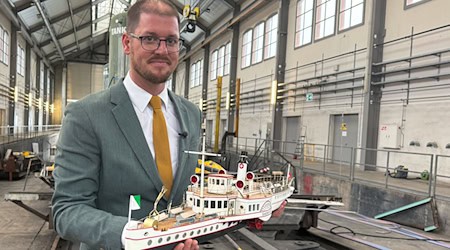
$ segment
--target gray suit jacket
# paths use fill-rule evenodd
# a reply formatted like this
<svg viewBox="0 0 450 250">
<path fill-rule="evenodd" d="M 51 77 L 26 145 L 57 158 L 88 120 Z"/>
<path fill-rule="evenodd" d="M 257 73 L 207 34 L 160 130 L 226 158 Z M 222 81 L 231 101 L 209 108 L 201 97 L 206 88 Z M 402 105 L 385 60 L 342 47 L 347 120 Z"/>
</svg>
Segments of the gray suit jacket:
<svg viewBox="0 0 450 250">
<path fill-rule="evenodd" d="M 133 211 L 132 218 L 139 219 L 145 217 L 152 210 L 154 201 L 161 190 L 162 184 L 158 171 L 132 104 L 123 83 L 119 83 L 104 91 L 89 96 L 75 103 L 68 105 L 57 145 L 56 168 L 54 172 L 55 184 L 55 191 L 52 202 L 54 225 L 57 232 L 65 239 L 82 242 L 81 249 L 121 249 L 121 232 L 127 222 L 129 195 L 141 195 L 141 210 Z M 183 150 L 198 150 L 201 126 L 201 113 L 197 106 L 169 91 L 169 96 L 175 105 L 180 127 L 179 148 L 179 164 L 170 198 L 175 206 L 181 203 L 191 175 L 195 172 L 198 156 L 184 153 Z M 165 209 L 169 201 L 164 198 L 159 204 L 159 209 Z"/>
</svg>

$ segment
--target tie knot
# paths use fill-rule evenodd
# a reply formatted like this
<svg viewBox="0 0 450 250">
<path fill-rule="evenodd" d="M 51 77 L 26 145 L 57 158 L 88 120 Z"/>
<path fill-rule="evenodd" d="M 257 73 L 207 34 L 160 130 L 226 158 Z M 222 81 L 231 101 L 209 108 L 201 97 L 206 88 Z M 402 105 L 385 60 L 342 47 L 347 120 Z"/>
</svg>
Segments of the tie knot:
<svg viewBox="0 0 450 250">
<path fill-rule="evenodd" d="M 151 100 L 150 101 L 150 106 L 154 109 L 161 109 L 161 98 L 158 96 L 152 96 Z"/>
</svg>

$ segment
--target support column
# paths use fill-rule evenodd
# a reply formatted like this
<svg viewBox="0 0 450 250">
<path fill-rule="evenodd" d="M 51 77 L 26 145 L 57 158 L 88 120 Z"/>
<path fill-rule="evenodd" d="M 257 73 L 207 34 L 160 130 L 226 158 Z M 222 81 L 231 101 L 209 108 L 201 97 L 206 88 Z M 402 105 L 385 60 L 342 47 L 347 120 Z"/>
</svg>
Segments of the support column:
<svg viewBox="0 0 450 250">
<path fill-rule="evenodd" d="M 47 94 L 48 82 L 48 68 L 45 64 L 44 67 L 43 92 L 42 94 L 43 98 L 42 104 L 43 102 L 43 123 L 41 124 L 46 125 L 47 125 L 47 118 L 48 112 L 46 108 L 46 107 L 48 104 L 48 98 Z M 46 104 L 47 102 L 47 105 L 44 104 Z"/>
<path fill-rule="evenodd" d="M 48 99 L 49 109 L 48 114 L 49 118 L 48 123 L 49 125 L 53 124 L 53 114 L 52 109 L 53 111 L 54 109 L 54 102 L 55 80 L 55 76 L 53 73 L 49 72 L 50 76 L 49 89 L 49 94 Z M 53 109 L 52 108 L 53 106 Z"/>
<path fill-rule="evenodd" d="M 231 100 L 236 100 L 236 91 L 237 69 L 237 63 L 239 42 L 240 28 L 240 22 L 238 22 L 233 25 L 232 30 L 233 32 L 231 44 L 230 59 L 230 71 L 229 78 L 230 80 L 228 90 L 230 94 L 230 103 L 228 112 L 227 127 L 227 132 L 232 133 L 238 130 L 238 128 L 234 127 L 235 123 L 236 101 L 233 106 Z M 240 5 L 235 4 L 234 8 L 233 19 L 240 14 Z M 230 139 L 230 145 L 232 142 Z"/>
<path fill-rule="evenodd" d="M 279 22 L 278 30 L 277 49 L 276 60 L 275 77 L 276 83 L 272 90 L 276 92 L 271 94 L 275 97 L 272 104 L 273 110 L 272 129 L 271 134 L 274 141 L 273 148 L 275 150 L 280 150 L 282 135 L 282 102 L 276 98 L 278 94 L 278 83 L 284 83 L 285 79 L 286 56 L 287 38 L 288 25 L 289 7 L 290 0 L 281 0 L 281 4 L 278 15 L 278 24 Z"/>
<path fill-rule="evenodd" d="M 383 46 L 375 46 L 384 44 L 385 28 L 386 4 L 386 0 L 374 0 L 372 3 L 372 15 L 368 43 L 368 60 L 366 68 L 364 92 L 364 108 L 363 115 L 362 138 L 362 148 L 369 148 L 376 149 L 377 145 L 379 124 L 380 108 L 380 102 L 382 94 L 381 85 L 371 85 L 372 82 L 381 82 L 381 76 L 374 75 L 372 74 L 382 71 L 381 66 L 373 66 L 374 63 L 382 62 L 383 58 Z M 363 165 L 364 170 L 375 170 L 376 160 L 377 156 L 376 151 L 371 151 L 361 150 L 361 158 L 364 164 Z"/>
<path fill-rule="evenodd" d="M 41 60 L 38 56 L 36 59 L 36 91 L 34 100 L 36 100 L 37 106 L 35 109 L 35 114 L 34 119 L 35 117 L 34 125 L 36 126 L 35 128 L 36 132 L 38 130 L 37 126 L 39 125 L 40 106 L 39 108 L 40 93 L 41 77 Z"/>
<path fill-rule="evenodd" d="M 25 99 L 29 98 L 31 78 L 31 48 L 29 44 L 27 42 L 26 46 L 25 71 L 25 94 L 26 98 Z M 30 109 L 29 102 L 24 103 L 24 126 L 28 127 L 29 123 L 29 119 Z M 29 131 L 27 127 L 24 131 Z"/>
<path fill-rule="evenodd" d="M 64 106 L 65 92 L 65 67 L 67 67 L 63 64 L 62 64 L 55 66 L 55 79 L 53 89 L 54 87 L 54 99 L 53 103 L 54 107 L 54 112 L 52 115 L 52 124 L 61 124 L 62 119 L 63 115 Z"/>
<path fill-rule="evenodd" d="M 189 99 L 189 95 L 190 81 L 190 57 L 187 57 L 185 61 L 185 78 L 184 93 L 184 97 L 187 99 Z M 190 49 L 188 47 L 186 50 L 186 53 L 188 53 Z"/>
<path fill-rule="evenodd" d="M 206 101 L 208 97 L 208 92 L 207 94 L 209 78 L 208 76 L 209 72 L 209 57 L 210 49 L 210 45 L 209 43 L 205 45 L 204 45 L 203 49 L 204 49 L 203 68 L 203 73 L 202 71 L 203 76 L 202 89 L 202 99 L 204 102 Z M 207 30 L 205 32 L 205 37 L 209 37 L 211 31 Z M 203 118 L 206 118 L 206 113 L 205 111 L 205 117 Z"/>
<path fill-rule="evenodd" d="M 10 56 L 9 60 L 10 64 L 10 81 L 9 88 L 10 86 L 8 105 L 8 125 L 13 127 L 8 130 L 8 134 L 14 134 L 15 119 L 15 98 L 16 92 L 17 64 L 17 29 L 11 21 L 11 35 L 10 52 L 9 50 Z"/>
</svg>

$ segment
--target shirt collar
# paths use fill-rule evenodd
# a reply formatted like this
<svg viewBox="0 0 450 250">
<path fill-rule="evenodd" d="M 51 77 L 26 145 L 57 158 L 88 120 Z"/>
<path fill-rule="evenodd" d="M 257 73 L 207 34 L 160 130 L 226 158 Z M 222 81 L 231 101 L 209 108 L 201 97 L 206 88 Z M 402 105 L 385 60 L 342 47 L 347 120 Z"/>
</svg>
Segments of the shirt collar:
<svg viewBox="0 0 450 250">
<path fill-rule="evenodd" d="M 140 112 L 144 112 L 145 110 L 148 106 L 151 99 L 152 95 L 140 87 L 133 81 L 128 73 L 123 81 L 125 87 L 127 91 L 134 106 L 136 106 Z M 164 109 L 168 109 L 169 105 L 170 105 L 168 91 L 166 85 L 163 90 L 159 95 L 162 101 L 163 107 Z"/>
</svg>

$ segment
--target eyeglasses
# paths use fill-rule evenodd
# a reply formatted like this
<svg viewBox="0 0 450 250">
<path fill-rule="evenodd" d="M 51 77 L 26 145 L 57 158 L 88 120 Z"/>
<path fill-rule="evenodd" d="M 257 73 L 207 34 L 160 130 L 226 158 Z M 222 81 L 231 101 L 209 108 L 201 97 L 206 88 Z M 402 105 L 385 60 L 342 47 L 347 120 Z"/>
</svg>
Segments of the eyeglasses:
<svg viewBox="0 0 450 250">
<path fill-rule="evenodd" d="M 151 35 L 147 36 L 139 36 L 135 34 L 131 33 L 129 33 L 131 37 L 138 39 L 141 41 L 141 45 L 143 49 L 149 51 L 153 51 L 157 50 L 160 46 L 161 42 L 164 41 L 166 45 L 167 51 L 170 53 L 179 51 L 183 43 L 183 39 L 173 38 L 169 37 L 164 39 L 156 36 Z"/>
</svg>

